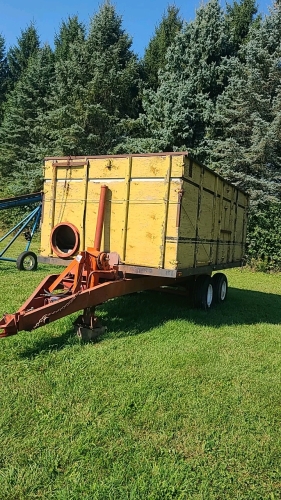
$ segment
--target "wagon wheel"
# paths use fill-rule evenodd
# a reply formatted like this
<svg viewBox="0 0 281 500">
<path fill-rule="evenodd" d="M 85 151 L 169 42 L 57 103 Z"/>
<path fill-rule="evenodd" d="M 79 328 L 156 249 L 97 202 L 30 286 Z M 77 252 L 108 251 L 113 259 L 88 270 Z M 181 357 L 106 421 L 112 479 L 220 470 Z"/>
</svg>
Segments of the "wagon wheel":
<svg viewBox="0 0 281 500">
<path fill-rule="evenodd" d="M 212 278 L 212 282 L 214 294 L 213 301 L 218 304 L 222 303 L 226 300 L 227 296 L 228 288 L 228 284 L 227 277 L 222 273 L 216 273 Z"/>
<path fill-rule="evenodd" d="M 208 275 L 199 275 L 196 280 L 194 290 L 194 306 L 206 310 L 211 307 L 213 300 L 213 287 L 211 277 Z"/>
</svg>

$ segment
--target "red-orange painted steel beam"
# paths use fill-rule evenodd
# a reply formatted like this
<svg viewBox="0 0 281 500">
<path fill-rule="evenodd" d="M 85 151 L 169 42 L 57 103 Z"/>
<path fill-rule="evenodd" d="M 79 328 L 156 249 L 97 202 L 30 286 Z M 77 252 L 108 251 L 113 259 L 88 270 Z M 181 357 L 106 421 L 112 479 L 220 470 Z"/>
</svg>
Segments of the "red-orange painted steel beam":
<svg viewBox="0 0 281 500">
<path fill-rule="evenodd" d="M 85 289 L 74 294 L 69 294 L 57 300 L 55 296 L 46 305 L 46 285 L 57 278 L 57 275 L 48 277 L 39 286 L 25 304 L 21 307 L 17 313 L 6 315 L 0 321 L 0 337 L 10 336 L 17 333 L 22 330 L 30 331 L 44 325 L 80 310 L 99 305 L 110 299 L 120 296 L 144 290 L 152 289 L 171 284 L 171 278 L 153 277 L 138 277 L 130 279 L 119 279 L 102 283 L 90 289 Z M 35 302 L 37 307 L 33 308 Z"/>
</svg>

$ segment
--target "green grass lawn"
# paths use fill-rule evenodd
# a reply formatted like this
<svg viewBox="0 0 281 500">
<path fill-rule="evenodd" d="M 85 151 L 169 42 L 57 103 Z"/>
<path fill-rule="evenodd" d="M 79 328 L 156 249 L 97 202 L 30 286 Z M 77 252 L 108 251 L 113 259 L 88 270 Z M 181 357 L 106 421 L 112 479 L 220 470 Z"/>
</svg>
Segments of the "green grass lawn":
<svg viewBox="0 0 281 500">
<path fill-rule="evenodd" d="M 215 499 L 247 499 L 272 500 L 281 498 L 281 441 L 280 432 L 281 410 L 281 276 L 234 270 L 227 272 L 230 287 L 227 303 L 208 312 L 189 309 L 184 298 L 156 292 L 145 292 L 113 300 L 99 307 L 99 313 L 108 329 L 106 334 L 96 343 L 80 343 L 73 332 L 72 324 L 76 314 L 32 332 L 22 332 L 14 337 L 3 339 L 0 343 L 0 497 L 5 500 L 36 499 L 56 500 L 89 499 L 141 499 L 145 500 L 178 499 L 210 500 Z M 54 270 L 40 265 L 37 273 L 18 272 L 13 264 L 0 263 L 1 294 L 0 313 L 15 311 L 29 295 L 45 275 Z"/>
</svg>

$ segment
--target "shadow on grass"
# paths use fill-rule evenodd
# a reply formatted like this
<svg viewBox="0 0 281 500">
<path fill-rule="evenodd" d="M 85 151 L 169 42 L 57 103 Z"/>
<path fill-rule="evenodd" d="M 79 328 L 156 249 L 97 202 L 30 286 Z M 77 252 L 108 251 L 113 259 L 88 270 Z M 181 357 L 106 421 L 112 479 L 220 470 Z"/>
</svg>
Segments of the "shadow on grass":
<svg viewBox="0 0 281 500">
<path fill-rule="evenodd" d="M 229 288 L 227 301 L 223 304 L 213 307 L 208 312 L 192 308 L 187 298 L 160 292 L 146 292 L 121 298 L 109 302 L 100 307 L 104 321 L 110 332 L 122 332 L 127 335 L 141 333 L 156 327 L 170 320 L 186 320 L 200 325 L 218 327 L 225 325 L 253 324 L 258 323 L 281 324 L 281 296 L 261 292 Z"/>
<path fill-rule="evenodd" d="M 275 324 L 281 323 L 281 296 L 261 292 L 229 288 L 228 300 L 224 303 L 207 311 L 193 309 L 186 297 L 151 291 L 134 294 L 117 298 L 108 302 L 97 308 L 97 312 L 107 329 L 107 333 L 99 338 L 96 342 L 100 342 L 107 338 L 118 338 L 137 335 L 161 326 L 168 321 L 183 320 L 199 325 L 218 328 L 225 325 L 254 324 L 262 323 Z M 21 353 L 21 357 L 33 357 L 38 354 L 62 349 L 70 345 L 79 344 L 74 328 L 64 332 L 61 336 L 43 338 Z"/>
<path fill-rule="evenodd" d="M 56 336 L 48 335 L 45 333 L 43 337 L 34 339 L 34 338 L 31 339 L 28 347 L 25 346 L 24 348 L 20 350 L 19 355 L 20 358 L 27 358 L 32 359 L 38 355 L 46 355 L 52 352 L 59 351 L 71 346 L 79 344 L 80 342 L 78 338 L 75 334 L 75 329 L 69 328 L 63 332 L 62 335 Z"/>
</svg>

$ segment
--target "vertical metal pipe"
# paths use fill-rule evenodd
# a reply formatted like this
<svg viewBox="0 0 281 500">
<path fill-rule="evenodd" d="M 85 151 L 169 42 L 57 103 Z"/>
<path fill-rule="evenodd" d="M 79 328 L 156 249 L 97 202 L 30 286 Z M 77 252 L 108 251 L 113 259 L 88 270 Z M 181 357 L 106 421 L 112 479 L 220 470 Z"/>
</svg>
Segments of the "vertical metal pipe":
<svg viewBox="0 0 281 500">
<path fill-rule="evenodd" d="M 107 193 L 108 186 L 102 184 L 101 188 L 99 204 L 98 211 L 96 228 L 94 244 L 94 248 L 99 251 L 100 249 L 102 234 L 104 220 L 105 206 L 106 193 Z"/>
</svg>

